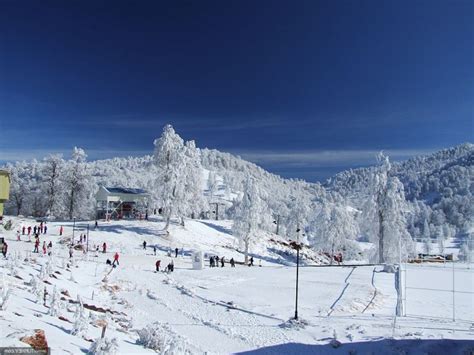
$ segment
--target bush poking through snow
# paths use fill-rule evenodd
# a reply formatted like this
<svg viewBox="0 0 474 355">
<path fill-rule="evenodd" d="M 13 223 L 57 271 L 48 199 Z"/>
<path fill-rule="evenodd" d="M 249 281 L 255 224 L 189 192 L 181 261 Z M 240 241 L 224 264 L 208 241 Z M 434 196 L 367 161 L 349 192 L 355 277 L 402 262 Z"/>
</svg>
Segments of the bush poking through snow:
<svg viewBox="0 0 474 355">
<path fill-rule="evenodd" d="M 176 333 L 167 325 L 159 322 L 155 322 L 138 331 L 139 339 L 137 343 L 144 346 L 146 348 L 152 349 L 163 355 L 182 354 L 190 354 L 191 352 L 187 349 L 187 345 L 185 339 Z"/>
<path fill-rule="evenodd" d="M 56 286 L 55 285 L 52 293 L 49 311 L 48 310 L 49 315 L 53 316 L 57 316 L 58 315 L 59 303 L 59 294 L 58 294 Z"/>
<path fill-rule="evenodd" d="M 110 340 L 107 338 L 99 338 L 95 341 L 94 341 L 89 350 L 88 354 L 97 355 L 114 355 L 117 353 L 118 349 L 117 339 L 115 338 L 114 338 Z"/>
<path fill-rule="evenodd" d="M 0 287 L 0 310 L 5 310 L 7 306 L 7 302 L 9 298 L 10 294 L 10 289 L 6 280 L 5 279 L 5 274 L 2 274 L 2 281 Z"/>
<path fill-rule="evenodd" d="M 71 334 L 76 335 L 81 335 L 86 333 L 88 329 L 88 325 L 89 325 L 87 317 L 85 313 L 82 301 L 79 295 L 77 297 L 77 301 L 75 319 L 74 325 Z"/>
</svg>

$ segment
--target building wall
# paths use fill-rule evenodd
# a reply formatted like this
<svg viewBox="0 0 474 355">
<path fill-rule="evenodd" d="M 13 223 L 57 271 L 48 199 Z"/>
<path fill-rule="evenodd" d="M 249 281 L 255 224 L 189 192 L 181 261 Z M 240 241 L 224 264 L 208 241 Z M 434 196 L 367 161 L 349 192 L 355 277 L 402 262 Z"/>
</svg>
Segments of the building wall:
<svg viewBox="0 0 474 355">
<path fill-rule="evenodd" d="M 0 217 L 3 216 L 3 203 L 9 199 L 10 181 L 10 177 L 8 172 L 6 171 L 0 170 Z"/>
</svg>

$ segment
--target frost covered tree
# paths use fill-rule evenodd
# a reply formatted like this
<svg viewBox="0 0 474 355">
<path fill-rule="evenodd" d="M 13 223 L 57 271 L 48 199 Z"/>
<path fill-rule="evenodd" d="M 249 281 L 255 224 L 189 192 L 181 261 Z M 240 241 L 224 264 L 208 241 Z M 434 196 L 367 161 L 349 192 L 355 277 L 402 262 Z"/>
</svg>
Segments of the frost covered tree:
<svg viewBox="0 0 474 355">
<path fill-rule="evenodd" d="M 196 147 L 194 141 L 187 141 L 184 148 L 185 162 L 185 190 L 184 188 L 186 203 L 185 214 L 194 218 L 200 215 L 201 212 L 207 209 L 207 204 L 204 198 L 203 191 L 202 166 L 199 151 Z"/>
<path fill-rule="evenodd" d="M 403 186 L 397 178 L 389 175 L 391 165 L 388 158 L 382 152 L 377 156 L 378 164 L 372 175 L 370 194 L 364 206 L 360 225 L 363 232 L 367 234 L 371 240 L 375 244 L 378 263 L 395 262 L 398 260 L 400 255 L 405 258 L 411 245 L 411 238 L 407 230 L 406 214 L 408 213 L 408 206 L 405 199 Z"/>
<path fill-rule="evenodd" d="M 352 259 L 359 250 L 357 245 L 354 241 L 358 234 L 359 229 L 355 217 L 355 212 L 343 204 L 325 203 L 310 225 L 310 240 L 312 248 L 317 248 L 331 255 L 331 264 L 333 263 L 334 255 L 338 252 L 347 251 L 347 257 Z"/>
<path fill-rule="evenodd" d="M 118 343 L 116 338 L 109 339 L 107 338 L 98 338 L 92 344 L 88 352 L 88 354 L 95 355 L 114 355 L 118 353 L 119 348 Z"/>
<path fill-rule="evenodd" d="M 146 348 L 155 350 L 157 353 L 165 355 L 183 354 L 183 355 L 192 353 L 187 349 L 187 344 L 184 338 L 175 332 L 166 324 L 156 322 L 146 326 L 138 331 L 139 338 L 136 342 Z"/>
<path fill-rule="evenodd" d="M 245 185 L 242 199 L 237 207 L 234 218 L 234 223 L 232 229 L 233 235 L 237 237 L 242 248 L 244 248 L 245 262 L 247 265 L 248 261 L 249 246 L 255 241 L 258 236 L 258 232 L 266 213 L 265 207 L 260 197 L 258 187 L 256 183 L 252 178 L 248 178 Z"/>
<path fill-rule="evenodd" d="M 431 254 L 431 236 L 430 227 L 428 223 L 427 219 L 425 219 L 423 227 L 423 233 L 422 238 L 424 253 L 427 254 Z"/>
<path fill-rule="evenodd" d="M 290 192 L 288 208 L 288 214 L 284 220 L 284 225 L 286 230 L 286 234 L 289 239 L 293 240 L 302 238 L 306 228 L 308 225 L 312 204 L 309 195 L 305 191 L 306 183 L 302 181 L 297 181 Z M 300 241 L 304 242 L 304 238 Z"/>
<path fill-rule="evenodd" d="M 75 321 L 73 325 L 73 329 L 71 330 L 71 334 L 76 335 L 81 335 L 86 333 L 88 329 L 88 318 L 85 313 L 82 301 L 79 295 L 77 297 L 76 311 L 75 316 Z"/>
<path fill-rule="evenodd" d="M 171 125 L 166 125 L 160 138 L 154 141 L 155 148 L 154 155 L 154 162 L 159 167 L 158 176 L 154 185 L 154 196 L 161 204 L 166 221 L 164 231 L 168 229 L 172 215 L 176 215 L 182 217 L 184 196 L 185 184 L 185 175 L 183 171 L 185 167 L 184 142 L 175 132 Z"/>
<path fill-rule="evenodd" d="M 63 215 L 64 206 L 63 201 L 64 190 L 63 179 L 64 160 L 63 160 L 61 155 L 51 155 L 44 159 L 44 163 L 42 169 L 43 190 L 46 201 L 46 213 L 55 216 L 59 216 Z"/>
<path fill-rule="evenodd" d="M 216 201 L 214 201 L 215 195 L 218 189 L 218 182 L 215 171 L 210 171 L 208 176 L 207 185 L 208 197 L 209 203 L 212 203 Z"/>
<path fill-rule="evenodd" d="M 3 272 L 2 274 L 2 280 L 0 284 L 0 310 L 4 310 L 6 309 L 8 300 L 11 292 L 8 283 L 5 278 L 5 274 Z"/>
<path fill-rule="evenodd" d="M 91 180 L 86 163 L 87 156 L 83 149 L 74 147 L 71 160 L 67 163 L 65 182 L 67 213 L 69 219 L 76 217 L 80 218 L 89 216 L 93 206 L 92 199 L 92 191 L 88 188 L 91 183 Z"/>
<path fill-rule="evenodd" d="M 54 287 L 51 298 L 50 305 L 48 312 L 48 314 L 52 316 L 57 316 L 58 314 L 59 302 L 60 298 L 56 287 L 55 285 Z"/>
</svg>

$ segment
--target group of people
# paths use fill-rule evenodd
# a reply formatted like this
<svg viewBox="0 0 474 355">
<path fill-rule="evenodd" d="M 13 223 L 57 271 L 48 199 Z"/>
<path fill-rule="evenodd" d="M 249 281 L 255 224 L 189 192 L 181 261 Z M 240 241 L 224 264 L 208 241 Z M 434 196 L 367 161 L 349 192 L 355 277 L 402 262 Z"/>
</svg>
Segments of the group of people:
<svg viewBox="0 0 474 355">
<path fill-rule="evenodd" d="M 34 227 L 28 226 L 22 226 L 21 230 L 21 234 L 30 236 L 32 231 L 33 233 L 33 235 L 46 234 L 48 229 L 46 222 L 39 222 L 41 223 L 37 226 L 35 225 Z M 17 231 L 17 236 L 19 236 L 19 231 Z"/>
<path fill-rule="evenodd" d="M 113 261 L 112 261 L 109 259 L 106 260 L 106 264 L 109 265 L 113 266 L 111 267 L 116 267 L 116 265 L 119 265 L 119 256 L 118 252 L 115 252 L 113 259 Z"/>
<path fill-rule="evenodd" d="M 43 241 L 42 247 L 42 251 L 43 255 L 49 254 L 47 255 L 51 256 L 52 250 L 53 245 L 51 241 L 47 244 L 46 245 L 46 241 Z M 40 245 L 40 240 L 39 235 L 35 235 L 35 237 L 34 248 L 33 253 L 40 253 L 39 249 Z"/>
<path fill-rule="evenodd" d="M 31 227 L 32 226 L 24 226 L 24 224 L 21 228 L 21 233 L 19 228 L 16 234 L 18 242 L 19 241 L 21 241 L 21 235 L 27 235 L 28 237 L 28 241 L 31 241 L 31 235 L 35 235 L 35 238 L 39 238 L 40 233 L 41 234 L 46 234 L 48 229 L 46 222 L 41 222 L 40 225 Z"/>
<path fill-rule="evenodd" d="M 209 258 L 210 262 L 210 266 L 211 268 L 215 267 L 219 267 L 219 261 L 222 268 L 225 264 L 225 257 L 218 258 L 220 257 L 216 256 L 212 256 Z M 234 258 L 231 258 L 229 262 L 231 266 L 231 267 L 235 267 L 235 262 Z"/>
<path fill-rule="evenodd" d="M 170 260 L 170 261 L 166 267 L 163 271 L 167 272 L 169 273 L 174 271 L 174 264 L 173 260 Z M 154 272 L 159 272 L 160 270 L 161 264 L 161 260 L 157 260 L 155 263 L 155 264 L 156 271 Z"/>
</svg>

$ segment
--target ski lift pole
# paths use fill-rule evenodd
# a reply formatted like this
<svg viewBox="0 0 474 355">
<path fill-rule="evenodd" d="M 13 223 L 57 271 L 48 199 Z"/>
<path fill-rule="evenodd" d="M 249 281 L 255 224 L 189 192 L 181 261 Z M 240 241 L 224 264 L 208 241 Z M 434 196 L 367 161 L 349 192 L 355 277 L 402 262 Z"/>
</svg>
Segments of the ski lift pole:
<svg viewBox="0 0 474 355">
<path fill-rule="evenodd" d="M 87 238 L 86 249 L 87 254 L 89 250 L 89 224 L 87 224 Z"/>
</svg>

